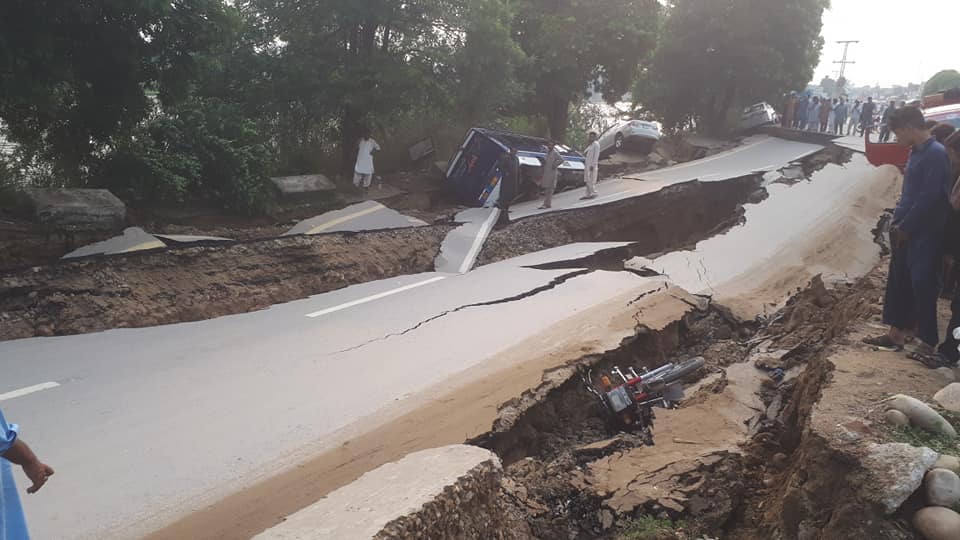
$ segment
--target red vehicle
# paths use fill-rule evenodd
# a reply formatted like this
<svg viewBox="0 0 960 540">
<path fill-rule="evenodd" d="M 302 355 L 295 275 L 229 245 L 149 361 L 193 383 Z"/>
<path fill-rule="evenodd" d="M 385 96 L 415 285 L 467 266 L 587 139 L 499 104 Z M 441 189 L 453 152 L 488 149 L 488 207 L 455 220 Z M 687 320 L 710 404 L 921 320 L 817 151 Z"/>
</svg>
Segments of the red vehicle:
<svg viewBox="0 0 960 540">
<path fill-rule="evenodd" d="M 925 97 L 922 102 L 924 109 L 924 115 L 927 120 L 935 120 L 941 123 L 949 123 L 960 130 L 960 89 L 955 89 L 935 95 Z M 909 148 L 896 143 L 874 143 L 870 141 L 870 130 L 864 130 L 866 156 L 869 162 L 876 166 L 888 164 L 894 165 L 904 171 L 909 156 Z"/>
</svg>

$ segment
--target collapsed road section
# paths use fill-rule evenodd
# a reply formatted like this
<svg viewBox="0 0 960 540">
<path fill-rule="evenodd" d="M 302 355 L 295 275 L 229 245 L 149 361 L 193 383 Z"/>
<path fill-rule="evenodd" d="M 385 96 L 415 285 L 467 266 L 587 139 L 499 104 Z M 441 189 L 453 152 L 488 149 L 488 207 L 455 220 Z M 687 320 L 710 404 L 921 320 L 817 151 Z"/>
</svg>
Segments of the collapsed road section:
<svg viewBox="0 0 960 540">
<path fill-rule="evenodd" d="M 169 524 L 156 538 L 216 538 L 251 536 L 370 470 L 413 451 L 476 439 L 497 425 L 506 429 L 538 400 L 516 400 L 528 390 L 547 392 L 571 379 L 569 364 L 589 356 L 598 359 L 635 341 L 638 332 L 658 332 L 703 309 L 704 299 L 684 292 L 662 276 L 623 267 L 625 259 L 670 251 L 671 245 L 634 247 L 635 241 L 616 244 L 572 244 L 488 264 L 464 275 L 421 273 L 371 281 L 246 314 L 186 324 L 0 343 L 0 358 L 12 388 L 29 387 L 45 381 L 56 384 L 48 391 L 5 403 L 5 408 L 34 426 L 60 426 L 31 433 L 31 442 L 53 449 L 49 459 L 79 474 L 64 478 L 64 494 L 97 486 L 83 502 L 46 499 L 43 507 L 29 507 L 42 536 L 101 536 L 107 530 L 134 537 Z M 689 247 L 718 230 L 733 233 L 745 214 L 731 202 L 736 221 L 718 214 L 703 233 L 692 232 L 681 244 Z M 853 190 L 838 190 L 849 203 L 885 190 L 875 175 L 873 181 L 855 182 Z M 142 448 L 150 448 L 155 469 L 176 470 L 178 476 L 158 479 L 142 466 Z M 294 244 L 338 237 L 348 251 L 349 239 L 368 239 L 368 235 L 285 238 Z M 757 192 L 761 176 L 735 181 L 745 198 Z M 722 181 L 675 186 L 669 192 L 697 194 L 706 185 L 721 187 Z M 82 418 L 107 417 L 109 427 L 90 435 Z M 185 460 L 181 449 L 204 439 L 204 455 Z M 620 249 L 620 266 L 607 258 L 591 264 L 595 253 Z M 109 470 L 89 466 L 93 455 L 111 455 Z M 851 242 L 866 241 L 879 253 L 872 236 L 853 235 Z M 73 508 L 71 515 L 48 515 L 51 508 Z M 248 438 L 250 424 L 258 425 L 256 440 Z M 850 175 L 873 174 L 853 165 Z M 360 381 L 361 392 L 344 381 Z M 814 211 L 829 213 L 834 209 L 826 205 Z M 420 235 L 437 227 L 420 227 Z M 178 478 L 192 478 L 188 487 Z"/>
</svg>

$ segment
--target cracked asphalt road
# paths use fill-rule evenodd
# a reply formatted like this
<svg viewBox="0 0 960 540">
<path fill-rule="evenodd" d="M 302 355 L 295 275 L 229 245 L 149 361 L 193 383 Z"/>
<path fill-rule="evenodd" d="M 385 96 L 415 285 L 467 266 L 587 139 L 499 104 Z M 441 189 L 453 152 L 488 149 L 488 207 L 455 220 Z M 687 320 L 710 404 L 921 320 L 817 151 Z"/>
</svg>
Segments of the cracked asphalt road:
<svg viewBox="0 0 960 540">
<path fill-rule="evenodd" d="M 452 377 L 556 323 L 633 288 L 647 288 L 653 281 L 628 271 L 538 270 L 521 266 L 525 261 L 539 263 L 581 257 L 608 245 L 574 245 L 488 266 L 464 275 L 422 274 L 360 285 L 257 312 L 193 323 L 53 338 L 0 342 L 0 363 L 4 391 L 50 382 L 59 386 L 2 402 L 6 416 L 23 425 L 23 436 L 58 468 L 58 488 L 24 502 L 37 538 L 93 538 L 138 536 L 256 480 L 263 473 L 293 463 L 304 449 L 333 439 L 334 433 L 419 390 Z"/>
<path fill-rule="evenodd" d="M 343 445 L 376 424 L 384 411 L 413 407 L 410 397 L 438 385 L 463 383 L 457 378 L 521 344 L 550 355 L 555 343 L 529 341 L 562 323 L 584 333 L 577 341 L 588 342 L 599 323 L 578 318 L 588 310 L 609 306 L 614 299 L 637 298 L 664 286 L 664 277 L 638 275 L 634 271 L 588 268 L 590 256 L 628 243 L 572 244 L 488 265 L 467 274 L 424 273 L 359 285 L 254 312 L 192 323 L 53 338 L 36 338 L 0 343 L 0 402 L 9 420 L 21 423 L 23 436 L 58 470 L 56 482 L 39 497 L 26 498 L 26 509 L 36 538 L 125 538 L 142 536 L 337 445 Z M 765 286 L 764 302 L 789 293 L 792 286 L 779 278 L 784 250 L 795 256 L 788 265 L 818 264 L 816 240 L 841 239 L 873 246 L 868 217 L 886 200 L 866 204 L 870 197 L 895 195 L 893 175 L 885 179 L 849 183 L 822 191 L 783 187 L 784 197 L 815 213 L 791 225 L 789 213 L 748 211 L 748 225 L 761 229 L 771 248 L 730 255 L 724 246 L 750 246 L 735 230 L 694 253 L 656 259 L 657 271 L 697 285 L 703 281 L 703 272 L 681 279 L 692 262 L 743 288 Z M 816 239 L 775 234 L 817 222 Z M 853 207 L 863 219 L 832 221 L 817 218 Z M 570 360 L 568 351 L 555 351 L 557 365 Z M 839 241 L 831 244 L 835 251 L 858 253 Z M 762 280 L 743 271 L 765 267 Z M 838 270 L 863 263 L 855 260 L 836 265 Z M 846 176 L 821 181 L 847 182 Z M 816 204 L 826 196 L 833 204 Z M 584 260 L 583 269 L 569 262 Z"/>
</svg>

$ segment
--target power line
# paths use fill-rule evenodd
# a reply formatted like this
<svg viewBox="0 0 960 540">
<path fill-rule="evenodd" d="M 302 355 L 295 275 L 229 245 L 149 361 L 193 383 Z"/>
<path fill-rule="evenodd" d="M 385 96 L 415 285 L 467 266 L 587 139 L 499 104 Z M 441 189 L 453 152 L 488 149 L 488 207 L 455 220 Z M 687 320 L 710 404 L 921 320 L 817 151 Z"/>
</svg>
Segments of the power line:
<svg viewBox="0 0 960 540">
<path fill-rule="evenodd" d="M 842 60 L 834 61 L 835 64 L 840 64 L 840 67 L 838 81 L 844 78 L 846 67 L 847 65 L 851 65 L 857 62 L 848 59 L 848 54 L 850 45 L 860 43 L 856 40 L 842 40 L 835 43 L 844 44 L 844 50 Z"/>
</svg>

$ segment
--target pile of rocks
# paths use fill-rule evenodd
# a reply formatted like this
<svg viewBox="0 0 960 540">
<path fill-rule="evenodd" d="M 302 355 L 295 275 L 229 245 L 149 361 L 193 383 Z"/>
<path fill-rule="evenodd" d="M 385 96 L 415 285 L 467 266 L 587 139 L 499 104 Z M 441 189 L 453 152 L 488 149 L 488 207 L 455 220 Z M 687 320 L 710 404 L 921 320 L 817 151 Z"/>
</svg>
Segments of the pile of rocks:
<svg viewBox="0 0 960 540">
<path fill-rule="evenodd" d="M 960 459 L 950 455 L 940 455 L 938 459 L 924 476 L 918 495 L 927 505 L 915 513 L 912 519 L 913 527 L 927 540 L 952 540 L 960 538 L 960 514 L 953 509 L 960 501 Z M 954 439 L 958 436 L 955 428 L 939 413 L 928 405 L 910 396 L 898 395 L 886 401 L 889 407 L 884 416 L 887 423 L 898 427 L 915 426 L 944 437 Z M 945 410 L 960 412 L 960 383 L 952 383 L 934 396 L 934 401 Z"/>
</svg>

